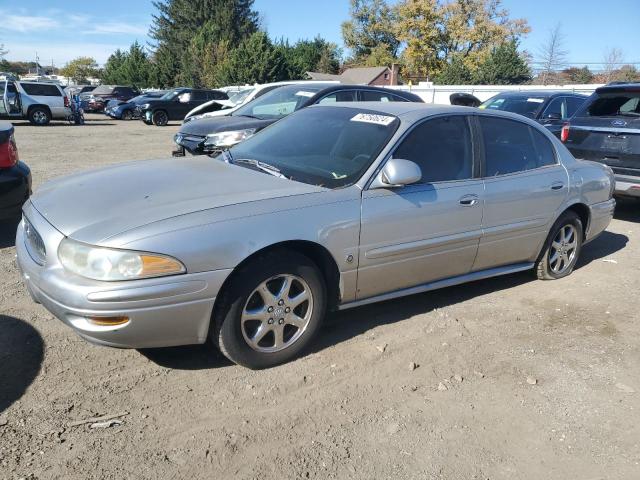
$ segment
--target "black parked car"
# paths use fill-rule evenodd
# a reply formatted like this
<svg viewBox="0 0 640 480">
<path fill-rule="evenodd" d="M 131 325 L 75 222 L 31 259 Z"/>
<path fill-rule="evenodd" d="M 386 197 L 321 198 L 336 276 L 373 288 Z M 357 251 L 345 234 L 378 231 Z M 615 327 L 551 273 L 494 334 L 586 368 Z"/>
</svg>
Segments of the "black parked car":
<svg viewBox="0 0 640 480">
<path fill-rule="evenodd" d="M 12 220 L 20 218 L 22 206 L 29 197 L 31 192 L 31 174 L 29 169 L 24 163 L 19 161 L 18 152 L 14 137 L 14 128 L 10 123 L 0 122 L 0 220 Z"/>
<path fill-rule="evenodd" d="M 106 104 L 111 100 L 129 101 L 131 99 L 141 94 L 138 89 L 134 87 L 128 86 L 104 85 L 100 85 L 92 91 L 86 105 L 82 104 L 85 111 L 100 112 L 104 111 Z"/>
<path fill-rule="evenodd" d="M 563 125 L 578 109 L 588 97 L 584 95 L 559 91 L 515 91 L 501 93 L 482 103 L 479 108 L 484 109 L 490 109 L 507 111 L 519 114 L 536 120 L 547 128 L 555 135 L 559 137 Z"/>
<path fill-rule="evenodd" d="M 165 126 L 169 121 L 176 120 L 183 120 L 187 113 L 197 106 L 212 100 L 225 100 L 229 98 L 223 91 L 186 88 L 178 88 L 169 91 L 159 99 L 149 101 L 137 107 L 139 112 L 140 117 L 146 124 L 160 126 Z"/>
<path fill-rule="evenodd" d="M 612 84 L 598 88 L 563 128 L 561 139 L 576 158 L 595 161 L 606 164 L 613 170 L 616 179 L 615 194 L 640 198 L 640 82 L 629 84 Z"/>
<path fill-rule="evenodd" d="M 360 101 L 385 102 L 424 102 L 421 98 L 414 94 L 402 91 L 369 86 L 347 85 L 332 83 L 311 83 L 305 84 L 297 84 L 282 86 L 265 94 L 241 107 L 228 116 L 197 119 L 184 124 L 174 140 L 178 145 L 178 150 L 173 152 L 174 156 L 184 155 L 186 150 L 192 154 L 215 154 L 242 141 L 293 112 L 314 104 L 330 104 L 338 102 L 356 102 Z"/>
<path fill-rule="evenodd" d="M 140 95 L 126 102 L 117 100 L 112 100 L 107 103 L 104 113 L 108 116 L 115 119 L 128 120 L 139 118 L 140 111 L 137 108 L 138 106 L 148 102 L 148 101 L 161 98 L 166 92 L 166 90 L 159 91 L 149 92 Z"/>
</svg>

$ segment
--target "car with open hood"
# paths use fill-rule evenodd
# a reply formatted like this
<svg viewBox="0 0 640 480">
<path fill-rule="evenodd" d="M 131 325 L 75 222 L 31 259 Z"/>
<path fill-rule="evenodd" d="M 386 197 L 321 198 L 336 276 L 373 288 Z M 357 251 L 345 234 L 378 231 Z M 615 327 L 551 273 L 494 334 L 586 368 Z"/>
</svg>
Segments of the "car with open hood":
<svg viewBox="0 0 640 480">
<path fill-rule="evenodd" d="M 424 102 L 421 98 L 409 92 L 399 91 L 377 87 L 354 85 L 344 85 L 333 82 L 311 82 L 307 81 L 274 88 L 226 116 L 194 120 L 184 124 L 174 138 L 178 148 L 173 152 L 173 156 L 180 156 L 188 152 L 194 155 L 205 154 L 214 154 L 244 140 L 277 121 L 296 111 L 312 105 L 328 105 L 345 102 L 377 101 L 382 102 Z"/>
<path fill-rule="evenodd" d="M 198 89 L 188 88 L 177 88 L 168 91 L 161 97 L 157 99 L 152 99 L 137 106 L 138 116 L 143 122 L 149 125 L 164 126 L 170 121 L 179 120 L 183 120 L 186 114 L 194 108 L 206 102 L 213 100 L 224 100 L 228 99 L 228 95 L 224 92 L 217 90 Z"/>
<path fill-rule="evenodd" d="M 435 106 L 406 102 L 364 102 L 314 106 L 297 111 L 213 159 L 205 156 L 135 162 L 73 175 L 44 184 L 25 205 L 16 240 L 17 260 L 25 283 L 33 298 L 88 341 L 109 346 L 139 348 L 211 343 L 234 362 L 252 368 L 264 368 L 288 361 L 302 353 L 317 334 L 325 313 L 494 276 L 532 269 L 543 280 L 561 279 L 572 273 L 584 245 L 606 230 L 614 211 L 612 171 L 600 163 L 576 160 L 558 139 L 536 122 L 521 116 L 466 107 Z"/>
</svg>

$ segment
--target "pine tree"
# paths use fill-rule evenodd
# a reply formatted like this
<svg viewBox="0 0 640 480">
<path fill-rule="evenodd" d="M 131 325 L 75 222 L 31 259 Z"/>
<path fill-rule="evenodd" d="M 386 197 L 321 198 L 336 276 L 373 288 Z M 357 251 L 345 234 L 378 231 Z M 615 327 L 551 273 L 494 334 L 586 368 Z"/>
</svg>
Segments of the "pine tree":
<svg viewBox="0 0 640 480">
<path fill-rule="evenodd" d="M 526 62 L 517 49 L 517 41 L 510 41 L 502 44 L 492 50 L 490 54 L 486 59 L 479 67 L 475 77 L 476 83 L 481 83 L 499 85 L 522 84 L 531 80 L 531 72 Z"/>
</svg>

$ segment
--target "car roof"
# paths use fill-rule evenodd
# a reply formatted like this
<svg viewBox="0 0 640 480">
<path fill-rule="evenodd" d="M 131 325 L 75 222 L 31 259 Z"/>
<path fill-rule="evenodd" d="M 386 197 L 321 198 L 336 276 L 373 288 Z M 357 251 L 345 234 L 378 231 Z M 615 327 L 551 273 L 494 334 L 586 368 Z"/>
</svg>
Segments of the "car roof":
<svg viewBox="0 0 640 480">
<path fill-rule="evenodd" d="M 603 86 L 596 89 L 595 93 L 612 93 L 635 92 L 640 92 L 640 83 L 634 83 L 631 82 L 627 83 L 614 83 Z"/>
<path fill-rule="evenodd" d="M 367 111 L 396 116 L 406 121 L 411 122 L 432 116 L 444 114 L 465 114 L 503 117 L 532 125 L 539 126 L 537 122 L 515 113 L 498 110 L 481 110 L 475 107 L 469 107 L 452 105 L 430 104 L 414 102 L 339 102 L 329 105 L 316 105 L 309 108 L 349 108 L 357 110 L 360 109 Z"/>
<path fill-rule="evenodd" d="M 555 90 L 523 90 L 519 91 L 506 91 L 496 94 L 496 96 L 524 97 L 538 97 L 549 98 L 557 96 L 573 96 L 586 97 L 585 95 L 578 93 L 569 91 Z"/>
</svg>

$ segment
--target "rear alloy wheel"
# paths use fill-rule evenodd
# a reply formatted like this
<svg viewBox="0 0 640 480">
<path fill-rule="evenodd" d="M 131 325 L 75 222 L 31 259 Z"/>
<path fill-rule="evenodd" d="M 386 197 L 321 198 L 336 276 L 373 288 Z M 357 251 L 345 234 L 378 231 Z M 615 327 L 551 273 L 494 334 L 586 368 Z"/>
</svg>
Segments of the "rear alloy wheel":
<svg viewBox="0 0 640 480">
<path fill-rule="evenodd" d="M 153 113 L 152 120 L 153 124 L 157 126 L 165 126 L 167 125 L 169 120 L 168 117 L 167 113 L 161 110 Z"/>
<path fill-rule="evenodd" d="M 296 357 L 309 343 L 318 329 L 324 314 L 326 300 L 324 278 L 313 262 L 305 256 L 294 252 L 271 252 L 257 259 L 236 273 L 231 283 L 221 299 L 221 303 L 214 316 L 215 330 L 211 332 L 212 338 L 224 355 L 235 363 L 254 369 L 268 368 L 288 361 Z"/>
<path fill-rule="evenodd" d="M 536 265 L 536 271 L 539 279 L 550 280 L 562 278 L 569 275 L 573 270 L 578 260 L 582 245 L 583 237 L 583 228 L 582 223 L 578 215 L 570 211 L 564 213 L 555 223 L 549 235 L 545 244 L 545 248 Z"/>
<path fill-rule="evenodd" d="M 42 126 L 49 124 L 51 119 L 51 115 L 47 109 L 43 107 L 35 107 L 30 111 L 29 116 L 29 122 L 35 125 Z"/>
</svg>

